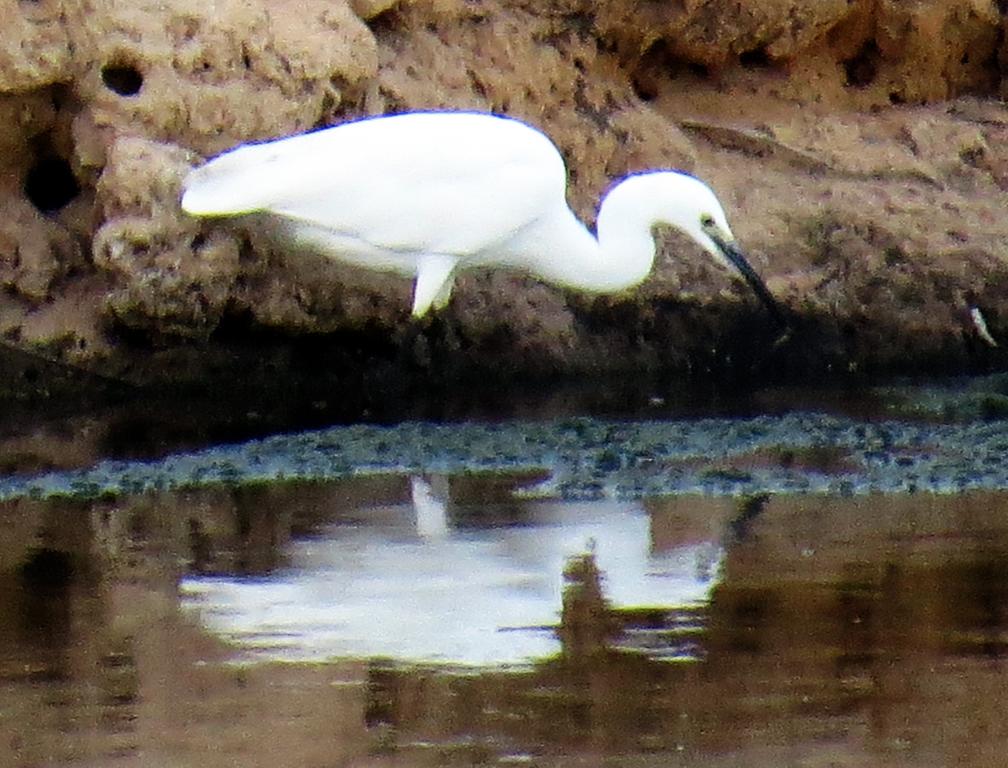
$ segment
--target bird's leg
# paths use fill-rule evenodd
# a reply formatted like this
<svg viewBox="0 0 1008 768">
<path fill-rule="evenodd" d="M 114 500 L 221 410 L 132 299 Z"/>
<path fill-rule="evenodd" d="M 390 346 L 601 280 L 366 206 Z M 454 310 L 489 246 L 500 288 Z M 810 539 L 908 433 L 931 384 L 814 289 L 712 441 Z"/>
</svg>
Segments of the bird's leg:
<svg viewBox="0 0 1008 768">
<path fill-rule="evenodd" d="M 450 302 L 454 286 L 455 275 L 452 272 L 444 282 L 438 292 L 435 296 L 431 304 L 432 309 L 437 310 L 443 310 Z"/>
<path fill-rule="evenodd" d="M 458 261 L 458 257 L 442 254 L 427 254 L 419 257 L 417 262 L 412 315 L 417 318 L 424 316 L 432 307 L 439 308 L 445 306 L 450 298 L 454 277 L 453 273 Z"/>
</svg>

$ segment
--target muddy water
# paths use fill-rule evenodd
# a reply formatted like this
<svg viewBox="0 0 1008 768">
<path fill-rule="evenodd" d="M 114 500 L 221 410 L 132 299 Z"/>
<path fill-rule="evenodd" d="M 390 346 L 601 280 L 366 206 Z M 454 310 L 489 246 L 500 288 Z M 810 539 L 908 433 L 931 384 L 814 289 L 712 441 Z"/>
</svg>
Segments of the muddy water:
<svg viewBox="0 0 1008 768">
<path fill-rule="evenodd" d="M 1008 690 L 1004 669 L 1008 640 L 1008 493 L 724 496 L 685 495 L 627 500 L 568 501 L 527 497 L 514 491 L 541 481 L 537 476 L 415 474 L 213 487 L 92 499 L 11 499 L 0 511 L 0 765 L 35 766 L 621 765 L 748 766 L 1002 766 L 1008 751 Z"/>
</svg>

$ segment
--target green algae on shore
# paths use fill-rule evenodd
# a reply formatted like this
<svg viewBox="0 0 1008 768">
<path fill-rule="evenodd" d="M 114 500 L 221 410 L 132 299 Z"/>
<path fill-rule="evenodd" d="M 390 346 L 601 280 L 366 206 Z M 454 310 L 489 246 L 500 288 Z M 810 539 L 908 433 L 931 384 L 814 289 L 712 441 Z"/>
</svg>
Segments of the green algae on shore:
<svg viewBox="0 0 1008 768">
<path fill-rule="evenodd" d="M 282 435 L 171 455 L 155 461 L 101 461 L 91 468 L 0 478 L 0 498 L 63 496 L 89 497 L 209 485 L 231 486 L 285 480 L 324 480 L 368 474 L 409 473 L 539 472 L 547 479 L 523 492 L 546 499 L 606 498 L 627 499 L 686 493 L 737 495 L 766 492 L 779 493 L 955 492 L 982 488 L 1008 488 L 1008 436 L 1001 422 L 938 424 L 891 421 L 868 422 L 817 414 L 791 414 L 737 419 L 622 421 L 579 418 L 537 422 L 453 423 L 409 422 L 391 426 L 353 425 Z"/>
</svg>

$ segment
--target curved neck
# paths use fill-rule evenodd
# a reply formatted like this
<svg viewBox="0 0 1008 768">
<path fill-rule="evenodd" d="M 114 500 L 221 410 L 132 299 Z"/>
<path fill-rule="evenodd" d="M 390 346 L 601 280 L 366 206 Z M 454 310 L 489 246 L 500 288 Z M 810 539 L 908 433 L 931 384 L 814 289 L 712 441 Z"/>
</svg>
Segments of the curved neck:
<svg viewBox="0 0 1008 768">
<path fill-rule="evenodd" d="M 600 204 L 597 225 L 598 236 L 593 235 L 585 226 L 566 206 L 540 232 L 537 250 L 548 257 L 535 264 L 534 271 L 546 280 L 582 291 L 593 293 L 614 293 L 634 286 L 645 280 L 650 273 L 654 262 L 656 247 L 651 228 L 655 220 L 636 208 L 626 212 L 620 204 L 614 208 L 609 202 L 612 198 L 611 192 Z"/>
</svg>

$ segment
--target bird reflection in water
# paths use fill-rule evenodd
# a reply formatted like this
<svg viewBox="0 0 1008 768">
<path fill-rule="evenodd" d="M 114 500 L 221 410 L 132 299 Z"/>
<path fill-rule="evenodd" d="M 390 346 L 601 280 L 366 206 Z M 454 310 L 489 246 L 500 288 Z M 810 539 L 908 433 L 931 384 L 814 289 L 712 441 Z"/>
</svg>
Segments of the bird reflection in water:
<svg viewBox="0 0 1008 768">
<path fill-rule="evenodd" d="M 405 501 L 382 509 L 333 510 L 331 521 L 306 538 L 294 538 L 284 549 L 285 569 L 253 579 L 191 575 L 182 580 L 184 600 L 208 628 L 233 642 L 253 657 L 298 660 L 382 656 L 396 659 L 470 665 L 520 664 L 556 654 L 561 648 L 556 629 L 564 598 L 564 570 L 595 541 L 590 557 L 599 574 L 599 591 L 616 611 L 632 611 L 634 623 L 652 627 L 651 634 L 636 626 L 620 642 L 669 659 L 688 656 L 695 615 L 689 613 L 706 602 L 717 579 L 721 545 L 713 539 L 677 543 L 653 534 L 651 516 L 639 502 L 568 502 L 517 500 L 509 493 L 496 500 L 486 499 L 486 490 L 466 490 L 467 480 L 419 476 L 405 478 Z"/>
</svg>

